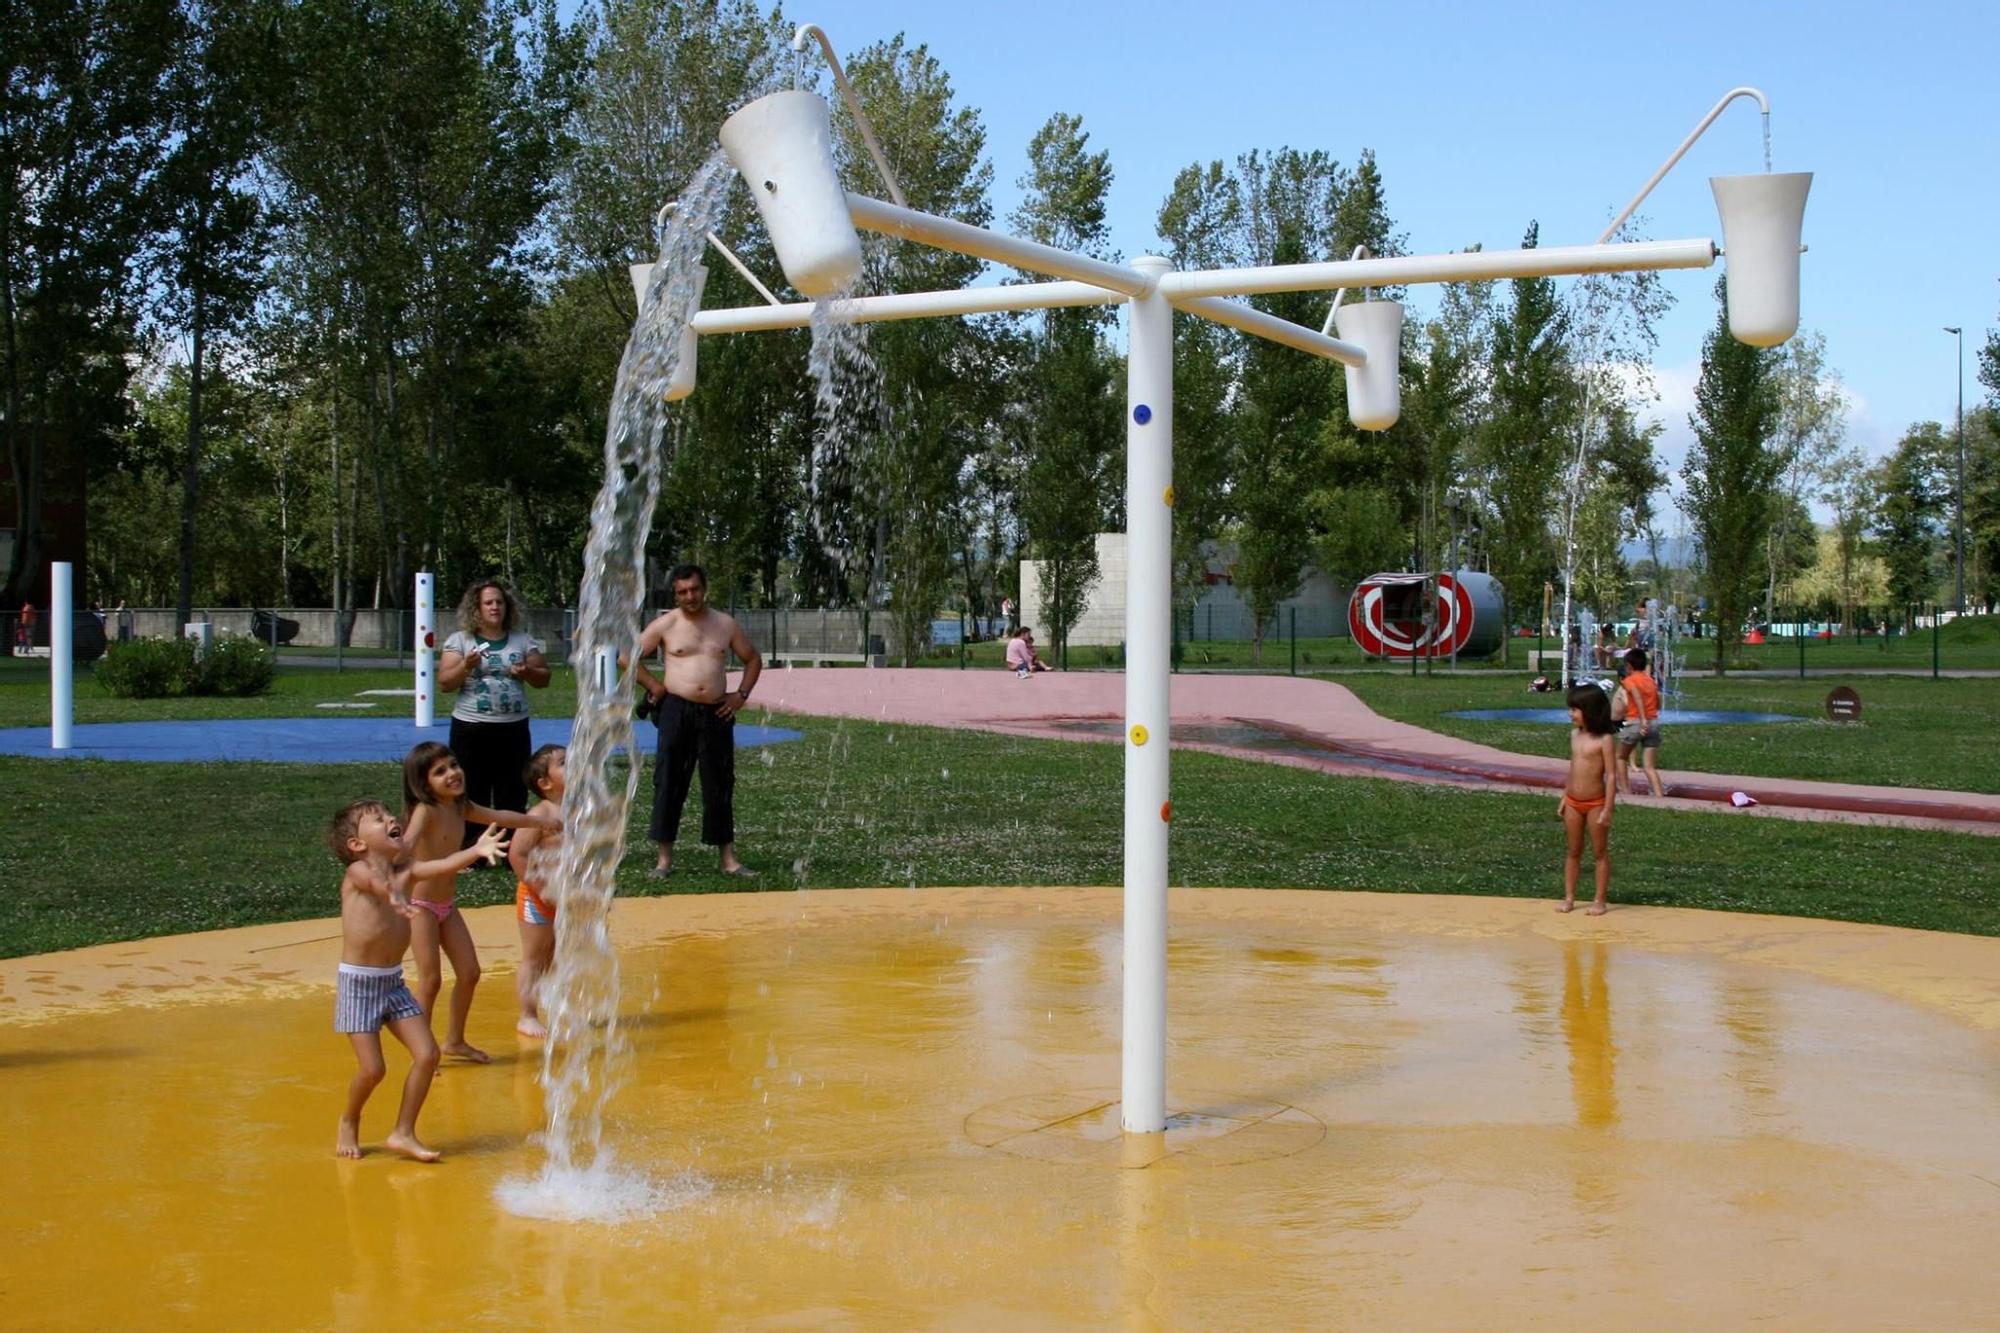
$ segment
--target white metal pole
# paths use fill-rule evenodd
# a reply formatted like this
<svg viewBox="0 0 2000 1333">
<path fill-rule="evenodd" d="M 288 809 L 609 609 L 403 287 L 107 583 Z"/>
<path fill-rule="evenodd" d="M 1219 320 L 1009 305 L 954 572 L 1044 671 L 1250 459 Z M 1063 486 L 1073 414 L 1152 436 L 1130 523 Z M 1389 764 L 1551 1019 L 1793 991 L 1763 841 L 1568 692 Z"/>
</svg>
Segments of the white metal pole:
<svg viewBox="0 0 2000 1333">
<path fill-rule="evenodd" d="M 415 727 L 426 730 L 434 725 L 435 705 L 435 690 L 433 655 L 435 646 L 434 575 L 426 570 L 416 574 L 415 593 Z"/>
<path fill-rule="evenodd" d="M 51 713 L 51 749 L 66 750 L 72 747 L 73 694 L 73 568 L 71 562 L 53 562 L 51 568 L 51 600 L 49 608 L 49 635 L 52 708 Z"/>
<path fill-rule="evenodd" d="M 1170 642 L 1171 638 L 1173 366 L 1172 307 L 1156 288 L 1131 302 L 1128 333 L 1126 679 L 1122 1127 L 1129 1133 L 1156 1133 L 1165 1130 L 1168 836 L 1170 817 Z M 1167 259 L 1143 255 L 1132 266 L 1153 280 L 1172 269 Z"/>
</svg>

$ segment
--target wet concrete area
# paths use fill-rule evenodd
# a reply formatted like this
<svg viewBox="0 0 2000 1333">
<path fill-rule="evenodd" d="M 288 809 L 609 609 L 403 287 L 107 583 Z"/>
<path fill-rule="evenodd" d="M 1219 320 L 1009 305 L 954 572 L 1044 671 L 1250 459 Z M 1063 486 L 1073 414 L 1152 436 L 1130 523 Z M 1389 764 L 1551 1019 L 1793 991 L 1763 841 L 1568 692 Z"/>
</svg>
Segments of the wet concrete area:
<svg viewBox="0 0 2000 1333">
<path fill-rule="evenodd" d="M 611 1131 L 623 1161 L 658 1187 L 651 1214 L 615 1224 L 528 1220 L 496 1205 L 496 1188 L 538 1167 L 539 1063 L 511 1034 L 510 928 L 499 908 L 471 915 L 489 966 L 471 1031 L 496 1063 L 442 1072 L 421 1125 L 446 1162 L 420 1167 L 381 1152 L 402 1056 L 367 1112 L 362 1162 L 332 1157 L 334 1118 L 353 1060 L 331 1028 L 333 947 L 317 922 L 0 963 L 0 1089 L 10 1216 L 0 1275 L 11 1327 L 360 1326 L 439 1318 L 472 1325 L 1105 1327 L 1603 1325 L 1970 1326 L 2000 1309 L 2000 941 L 1750 917 L 1628 908 L 1592 923 L 1537 902 L 1212 890 L 1174 894 L 1169 1132 L 1133 1143 L 1117 1131 L 1119 955 L 1116 890 L 940 890 L 772 894 L 620 903 L 630 1060 Z"/>
</svg>

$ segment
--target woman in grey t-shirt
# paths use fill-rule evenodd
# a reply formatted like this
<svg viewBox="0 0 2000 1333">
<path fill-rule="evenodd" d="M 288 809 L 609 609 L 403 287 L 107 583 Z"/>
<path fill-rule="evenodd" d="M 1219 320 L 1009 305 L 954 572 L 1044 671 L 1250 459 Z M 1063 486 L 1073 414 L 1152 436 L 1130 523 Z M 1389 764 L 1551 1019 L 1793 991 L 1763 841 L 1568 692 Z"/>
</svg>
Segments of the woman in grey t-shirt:
<svg viewBox="0 0 2000 1333">
<path fill-rule="evenodd" d="M 518 629 L 520 610 L 510 588 L 489 579 L 469 587 L 457 608 L 459 629 L 442 644 L 437 680 L 440 691 L 456 691 L 459 699 L 453 709 L 449 744 L 466 775 L 468 800 L 495 809 L 522 811 L 528 802 L 522 773 L 532 751 L 526 686 L 547 687 L 551 672 L 538 643 Z M 483 826 L 467 825 L 467 840 L 476 838 Z"/>
</svg>

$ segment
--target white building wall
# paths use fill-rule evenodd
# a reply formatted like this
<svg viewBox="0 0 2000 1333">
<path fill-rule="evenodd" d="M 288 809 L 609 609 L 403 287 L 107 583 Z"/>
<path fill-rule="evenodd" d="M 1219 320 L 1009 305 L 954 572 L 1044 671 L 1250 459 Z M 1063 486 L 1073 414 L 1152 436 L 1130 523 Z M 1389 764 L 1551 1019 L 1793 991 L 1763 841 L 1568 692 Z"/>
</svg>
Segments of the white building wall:
<svg viewBox="0 0 2000 1333">
<path fill-rule="evenodd" d="M 1127 550 L 1125 534 L 1098 534 L 1095 542 L 1101 575 L 1069 640 L 1072 646 L 1114 646 L 1124 641 Z M 1247 641 L 1251 636 L 1250 611 L 1229 576 L 1236 555 L 1233 545 L 1215 544 L 1208 561 L 1212 579 L 1194 606 L 1193 636 Z M 1279 605 L 1277 633 L 1289 633 L 1295 609 L 1299 634 L 1304 637 L 1346 636 L 1346 592 L 1318 570 L 1309 567 L 1297 595 Z M 1020 562 L 1020 624 L 1035 630 L 1038 645 L 1048 649 L 1054 638 L 1042 606 L 1039 561 Z M 1184 620 L 1181 633 L 1190 633 Z"/>
</svg>

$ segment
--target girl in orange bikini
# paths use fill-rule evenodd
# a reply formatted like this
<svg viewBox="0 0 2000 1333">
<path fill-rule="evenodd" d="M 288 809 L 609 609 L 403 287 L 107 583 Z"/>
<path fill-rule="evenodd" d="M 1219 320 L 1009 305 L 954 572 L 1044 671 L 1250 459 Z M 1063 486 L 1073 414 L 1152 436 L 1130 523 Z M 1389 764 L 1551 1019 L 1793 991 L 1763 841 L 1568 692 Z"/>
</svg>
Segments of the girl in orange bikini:
<svg viewBox="0 0 2000 1333">
<path fill-rule="evenodd" d="M 456 873 L 411 882 L 411 907 L 420 909 L 411 922 L 411 951 L 417 967 L 416 996 L 427 1017 L 432 1017 L 442 982 L 440 952 L 453 963 L 455 981 L 447 1034 L 441 1047 L 443 1054 L 485 1064 L 490 1056 L 466 1042 L 466 1024 L 481 969 L 469 930 L 455 903 Z M 403 844 L 407 855 L 419 861 L 442 861 L 462 845 L 466 820 L 511 828 L 529 827 L 546 822 L 518 812 L 490 810 L 465 799 L 466 778 L 454 753 L 443 743 L 428 740 L 415 746 L 402 764 L 405 805 Z"/>
<path fill-rule="evenodd" d="M 1615 731 L 1608 695 L 1596 684 L 1577 683 L 1570 688 L 1567 699 L 1573 729 L 1570 738 L 1570 767 L 1565 790 L 1558 803 L 1558 813 L 1567 835 L 1563 901 L 1557 910 L 1566 913 L 1573 910 L 1586 825 L 1592 841 L 1596 891 L 1589 915 L 1605 914 L 1611 866 L 1607 844 L 1615 793 Z"/>
</svg>

